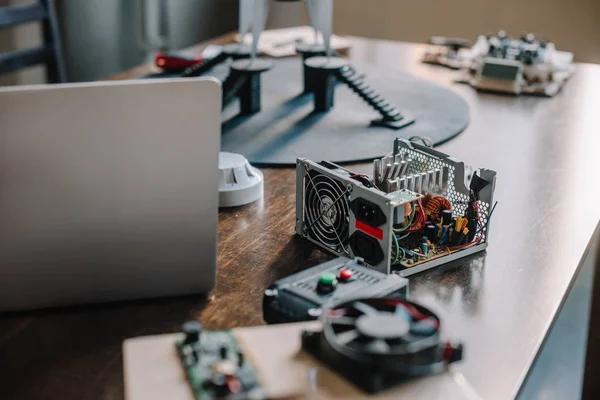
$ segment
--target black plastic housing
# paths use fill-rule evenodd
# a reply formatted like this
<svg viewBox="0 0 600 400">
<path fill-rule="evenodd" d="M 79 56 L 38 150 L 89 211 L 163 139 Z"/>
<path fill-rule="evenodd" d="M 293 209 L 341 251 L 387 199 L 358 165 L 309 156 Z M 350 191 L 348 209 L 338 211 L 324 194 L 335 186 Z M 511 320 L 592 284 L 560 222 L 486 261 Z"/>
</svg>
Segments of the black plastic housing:
<svg viewBox="0 0 600 400">
<path fill-rule="evenodd" d="M 320 316 L 322 307 L 350 300 L 354 298 L 387 297 L 405 299 L 408 293 L 408 280 L 397 275 L 387 275 L 365 266 L 363 260 L 340 257 L 330 261 L 308 269 L 275 282 L 265 292 L 263 299 L 263 319 L 269 324 L 295 322 L 314 320 Z M 350 269 L 353 273 L 352 281 L 344 281 L 339 279 L 335 289 L 330 293 L 319 293 L 318 287 L 321 274 L 325 272 L 330 272 L 339 276 L 339 272 L 345 269 Z"/>
</svg>

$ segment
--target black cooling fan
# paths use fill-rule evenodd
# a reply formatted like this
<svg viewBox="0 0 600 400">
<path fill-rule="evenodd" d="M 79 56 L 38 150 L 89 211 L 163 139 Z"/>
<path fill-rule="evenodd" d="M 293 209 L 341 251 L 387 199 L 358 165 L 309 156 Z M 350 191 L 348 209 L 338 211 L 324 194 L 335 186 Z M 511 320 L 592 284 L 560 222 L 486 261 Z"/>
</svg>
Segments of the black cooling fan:
<svg viewBox="0 0 600 400">
<path fill-rule="evenodd" d="M 369 393 L 377 392 L 395 385 L 411 377 L 424 375 L 444 370 L 448 364 L 460 360 L 462 356 L 462 345 L 454 345 L 440 340 L 440 321 L 435 314 L 423 307 L 414 303 L 395 299 L 377 298 L 351 301 L 332 308 L 324 313 L 322 331 L 317 332 L 307 331 L 303 333 L 302 348 L 353 383 Z"/>
<path fill-rule="evenodd" d="M 349 228 L 349 208 L 347 192 L 344 185 L 328 176 L 315 171 L 310 171 L 304 182 L 305 188 L 305 214 L 306 224 L 310 237 L 335 251 L 341 252 L 348 246 Z"/>
</svg>

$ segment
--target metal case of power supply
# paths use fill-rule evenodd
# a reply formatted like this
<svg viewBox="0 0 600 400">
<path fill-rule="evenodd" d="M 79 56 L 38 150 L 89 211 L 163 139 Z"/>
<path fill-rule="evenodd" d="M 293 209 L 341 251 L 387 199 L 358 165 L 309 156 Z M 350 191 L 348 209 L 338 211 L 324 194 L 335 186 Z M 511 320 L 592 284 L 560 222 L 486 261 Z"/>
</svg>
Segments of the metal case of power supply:
<svg viewBox="0 0 600 400">
<path fill-rule="evenodd" d="M 395 139 L 392 153 L 382 159 L 395 158 L 402 167 L 401 173 L 396 174 L 394 179 L 385 179 L 388 191 L 379 190 L 359 175 L 333 163 L 324 161 L 320 163 L 305 159 L 297 159 L 296 233 L 337 256 L 363 258 L 370 267 L 387 274 L 395 272 L 402 276 L 409 276 L 486 249 L 489 229 L 489 223 L 485 228 L 481 243 L 417 265 L 411 268 L 392 270 L 391 259 L 394 220 L 398 221 L 407 203 L 412 203 L 428 193 L 445 197 L 452 203 L 454 216 L 465 213 L 469 199 L 469 183 L 467 179 L 468 172 L 464 162 L 429 147 L 404 139 Z M 486 224 L 491 210 L 495 186 L 496 172 L 488 169 L 477 169 L 476 174 L 491 183 L 479 192 L 478 212 L 480 220 Z"/>
</svg>

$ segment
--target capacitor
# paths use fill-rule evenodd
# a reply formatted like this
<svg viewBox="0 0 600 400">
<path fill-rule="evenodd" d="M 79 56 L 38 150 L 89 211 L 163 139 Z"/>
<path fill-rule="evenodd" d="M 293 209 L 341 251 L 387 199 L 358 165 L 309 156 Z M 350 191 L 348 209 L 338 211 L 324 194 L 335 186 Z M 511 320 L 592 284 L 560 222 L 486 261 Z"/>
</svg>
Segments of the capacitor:
<svg viewBox="0 0 600 400">
<path fill-rule="evenodd" d="M 435 231 L 436 229 L 435 225 L 431 224 L 427 224 L 424 229 L 424 235 L 431 241 L 435 241 L 436 235 Z"/>
<path fill-rule="evenodd" d="M 219 350 L 220 355 L 221 359 L 226 359 L 228 354 L 228 350 L 226 346 L 221 346 Z"/>
<path fill-rule="evenodd" d="M 199 323 L 195 321 L 188 321 L 183 324 L 182 330 L 185 335 L 184 344 L 189 345 L 198 342 L 203 329 L 203 326 Z"/>
<path fill-rule="evenodd" d="M 442 221 L 443 225 L 447 225 L 451 223 L 452 221 L 452 211 L 450 210 L 443 210 L 442 213 Z"/>
<path fill-rule="evenodd" d="M 444 227 L 442 231 L 441 238 L 440 236 L 439 244 L 444 244 L 448 241 L 447 240 L 448 227 Z"/>
<path fill-rule="evenodd" d="M 423 236 L 422 239 L 422 243 L 426 243 L 428 239 L 428 238 L 427 236 Z"/>
<path fill-rule="evenodd" d="M 423 254 L 426 256 L 427 256 L 428 252 L 428 246 L 426 242 L 423 242 L 421 245 L 421 249 Z"/>
</svg>

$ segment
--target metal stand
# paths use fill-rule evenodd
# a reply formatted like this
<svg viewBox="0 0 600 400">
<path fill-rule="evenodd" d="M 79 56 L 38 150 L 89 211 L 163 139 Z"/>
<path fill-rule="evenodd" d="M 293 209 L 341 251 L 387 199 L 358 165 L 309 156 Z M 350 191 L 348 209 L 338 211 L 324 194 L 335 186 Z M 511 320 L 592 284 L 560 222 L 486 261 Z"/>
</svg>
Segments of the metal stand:
<svg viewBox="0 0 600 400">
<path fill-rule="evenodd" d="M 335 86 L 338 81 L 338 77 L 341 70 L 347 66 L 347 61 L 341 58 L 333 57 L 312 57 L 303 62 L 310 79 L 311 90 L 314 94 L 314 108 L 315 112 L 328 112 L 334 105 L 334 98 Z"/>
<path fill-rule="evenodd" d="M 242 59 L 232 62 L 230 69 L 230 73 L 223 83 L 223 107 L 236 96 L 240 99 L 240 115 L 250 115 L 261 111 L 261 79 L 260 74 L 272 68 L 274 64 L 269 60 L 258 58 L 256 59 Z"/>
<path fill-rule="evenodd" d="M 296 43 L 296 52 L 302 56 L 303 66 L 303 71 L 304 93 L 310 93 L 314 91 L 314 78 L 311 74 L 311 69 L 305 64 L 306 60 L 313 57 L 322 56 L 326 56 L 326 50 L 323 44 L 307 44 L 303 42 Z"/>
</svg>

